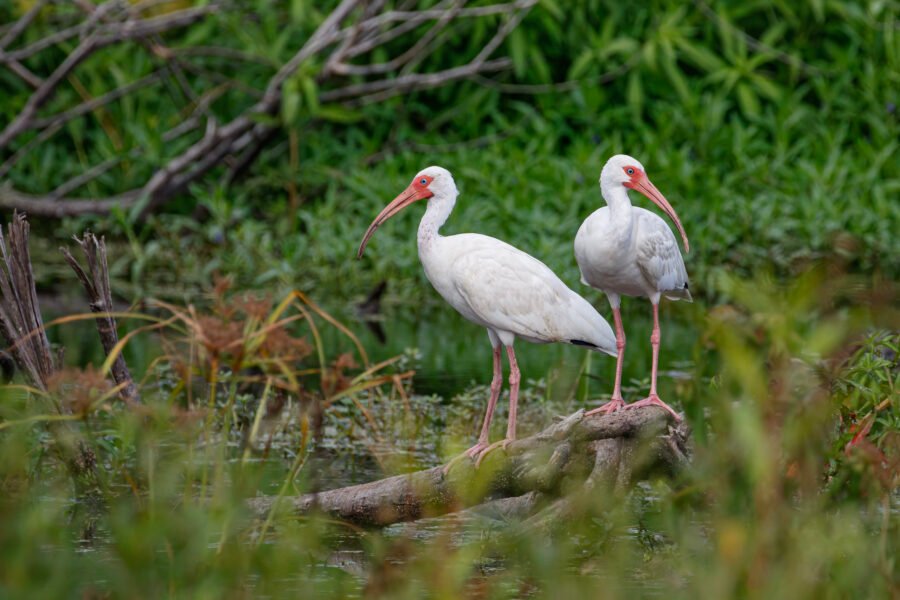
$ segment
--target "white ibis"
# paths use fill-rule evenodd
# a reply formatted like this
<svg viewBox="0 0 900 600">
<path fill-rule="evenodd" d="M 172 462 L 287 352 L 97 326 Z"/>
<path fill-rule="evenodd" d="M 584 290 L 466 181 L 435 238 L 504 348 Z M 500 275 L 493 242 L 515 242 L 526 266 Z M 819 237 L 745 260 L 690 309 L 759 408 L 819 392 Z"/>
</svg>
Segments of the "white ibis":
<svg viewBox="0 0 900 600">
<path fill-rule="evenodd" d="M 575 238 L 574 251 L 582 276 L 582 282 L 604 292 L 607 296 L 613 310 L 618 352 L 615 382 L 611 401 L 589 413 L 612 412 L 624 407 L 633 408 L 649 405 L 660 405 L 680 421 L 679 415 L 659 398 L 657 391 L 657 374 L 660 337 L 658 306 L 661 296 L 675 300 L 692 301 L 685 266 L 675 237 L 663 219 L 650 211 L 632 206 L 627 192 L 630 188 L 646 196 L 673 220 L 681 235 L 686 253 L 690 250 L 687 236 L 674 209 L 648 178 L 640 162 L 628 155 L 616 155 L 609 159 L 602 169 L 600 180 L 601 193 L 608 206 L 596 210 L 582 224 Z M 651 337 L 652 353 L 651 389 L 648 397 L 632 404 L 625 405 L 621 392 L 621 378 L 625 341 L 620 312 L 621 295 L 649 298 L 653 306 L 654 325 Z"/>
<path fill-rule="evenodd" d="M 418 252 L 427 278 L 442 297 L 466 319 L 486 328 L 493 348 L 493 375 L 490 397 L 478 442 L 465 452 L 468 456 L 480 459 L 493 445 L 488 444 L 489 427 L 502 385 L 501 345 L 505 347 L 510 366 L 510 402 L 506 439 L 498 444 L 504 445 L 515 438 L 517 406 L 520 376 L 513 347 L 516 337 L 535 343 L 564 342 L 616 356 L 616 339 L 611 327 L 589 302 L 570 289 L 542 262 L 508 244 L 494 238 L 478 234 L 442 235 L 438 232 L 449 216 L 456 202 L 458 191 L 450 171 L 432 165 L 418 173 L 408 187 L 383 209 L 370 225 L 360 245 L 357 257 L 361 257 L 368 241 L 381 224 L 417 200 L 427 199 L 427 209 L 418 227 Z"/>
</svg>

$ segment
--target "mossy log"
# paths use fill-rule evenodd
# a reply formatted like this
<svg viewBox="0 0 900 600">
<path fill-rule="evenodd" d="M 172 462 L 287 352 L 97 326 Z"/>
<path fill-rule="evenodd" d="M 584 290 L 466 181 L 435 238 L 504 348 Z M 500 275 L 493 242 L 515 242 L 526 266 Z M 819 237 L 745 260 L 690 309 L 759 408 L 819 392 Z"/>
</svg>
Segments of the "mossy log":
<svg viewBox="0 0 900 600">
<path fill-rule="evenodd" d="M 565 511 L 566 499 L 576 489 L 624 489 L 641 479 L 657 475 L 674 476 L 688 463 L 690 455 L 690 428 L 684 423 L 675 424 L 665 410 L 657 407 L 639 409 L 586 417 L 583 409 L 559 420 L 538 434 L 512 442 L 505 448 L 495 448 L 477 467 L 471 459 L 465 458 L 426 470 L 399 475 L 376 481 L 317 493 L 281 499 L 277 508 L 298 515 L 320 512 L 334 518 L 364 526 L 374 527 L 438 516 L 493 502 L 504 513 L 527 513 L 541 507 L 553 512 Z M 250 510 L 261 516 L 268 514 L 276 501 L 272 496 L 249 499 Z M 497 499 L 520 499 L 502 502 Z"/>
</svg>

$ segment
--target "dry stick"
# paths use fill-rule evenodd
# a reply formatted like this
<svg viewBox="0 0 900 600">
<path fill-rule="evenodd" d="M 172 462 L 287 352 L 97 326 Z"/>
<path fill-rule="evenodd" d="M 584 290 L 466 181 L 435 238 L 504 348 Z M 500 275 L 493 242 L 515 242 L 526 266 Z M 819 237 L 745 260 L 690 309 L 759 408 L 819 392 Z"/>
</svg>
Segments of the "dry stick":
<svg viewBox="0 0 900 600">
<path fill-rule="evenodd" d="M 74 239 L 81 246 L 87 262 L 88 272 L 87 274 L 67 248 L 59 248 L 84 287 L 88 297 L 91 311 L 99 314 L 96 320 L 98 332 L 105 352 L 108 357 L 119 342 L 116 320 L 107 313 L 113 310 L 109 278 L 105 241 L 102 237 L 98 240 L 91 232 L 86 232 L 82 240 Z M 141 400 L 129 370 L 120 352 L 113 362 L 111 370 L 114 380 L 122 387 L 119 394 L 123 401 L 130 405 L 140 404 Z"/>
<path fill-rule="evenodd" d="M 0 50 L 4 49 L 19 36 L 24 29 L 28 26 L 42 9 L 48 0 L 39 0 L 33 3 L 32 7 L 21 17 L 10 28 L 0 39 Z"/>
<path fill-rule="evenodd" d="M 161 76 L 161 71 L 154 71 L 144 77 L 98 96 L 69 109 L 49 117 L 35 119 L 29 124 L 29 128 L 40 129 L 60 125 L 110 103 L 132 92 L 143 88 L 156 82 Z"/>
<path fill-rule="evenodd" d="M 23 214 L 14 212 L 12 221 L 7 225 L 9 247 L 0 227 L 0 254 L 2 258 L 0 269 L 0 328 L 20 368 L 37 388 L 46 391 L 49 378 L 54 371 L 54 363 L 49 341 L 43 326 L 43 322 L 39 311 L 28 247 L 29 226 Z"/>
<path fill-rule="evenodd" d="M 55 32 L 30 44 L 19 49 L 8 52 L 4 55 L 0 54 L 0 64 L 4 64 L 12 60 L 24 60 L 51 46 L 56 45 L 73 38 L 82 36 L 88 32 L 94 25 L 94 20 L 86 20 L 76 25 Z M 112 0 L 95 8 L 95 12 L 107 10 L 115 5 L 119 5 L 119 0 Z"/>
<path fill-rule="evenodd" d="M 424 15 L 424 11 L 417 11 L 409 14 L 414 15 L 407 19 L 401 19 L 401 24 L 386 31 L 376 33 L 382 24 L 390 22 L 382 20 L 383 15 L 370 19 L 359 24 L 360 29 L 374 32 L 366 36 L 346 51 L 346 58 L 352 58 L 364 54 L 389 42 L 415 29 L 425 22 L 432 19 Z M 444 0 L 435 6 L 443 13 L 450 0 Z"/>
<path fill-rule="evenodd" d="M 532 494 L 525 505 L 532 509 L 538 506 L 535 496 L 564 499 L 577 484 L 588 493 L 610 488 L 631 486 L 637 479 L 656 474 L 674 476 L 685 467 L 690 456 L 689 429 L 685 423 L 673 428 L 665 411 L 653 407 L 585 418 L 582 409 L 533 436 L 512 442 L 505 451 L 498 450 L 487 456 L 481 466 L 476 468 L 467 457 L 451 463 L 448 469 L 442 466 L 359 485 L 282 500 L 296 516 L 319 511 L 331 517 L 366 526 L 382 526 L 446 514 L 482 504 L 488 500 Z M 260 517 L 268 514 L 276 501 L 271 496 L 248 500 L 249 509 Z"/>
<path fill-rule="evenodd" d="M 9 248 L 0 228 L 0 254 L 2 258 L 0 269 L 0 331 L 6 340 L 19 367 L 35 388 L 46 391 L 56 366 L 40 313 L 28 247 L 29 226 L 23 214 L 14 212 L 12 220 L 8 225 Z M 70 422 L 60 421 L 47 425 L 56 438 L 54 448 L 72 476 L 78 496 L 97 499 L 102 486 L 96 467 L 96 455 L 80 433 Z M 57 410 L 61 415 L 66 412 L 57 402 Z"/>
<path fill-rule="evenodd" d="M 509 67 L 510 61 L 506 58 L 489 60 L 479 64 L 472 63 L 432 73 L 416 74 L 411 74 L 391 79 L 385 79 L 351 85 L 323 92 L 320 98 L 325 102 L 353 99 L 358 103 L 369 102 L 382 99 L 408 91 L 413 88 L 420 90 L 438 86 L 448 82 L 470 77 L 476 73 L 502 70 Z"/>
<path fill-rule="evenodd" d="M 468 64 L 435 73 L 402 75 L 396 78 L 370 82 L 350 86 L 322 94 L 322 100 L 342 99 L 351 96 L 360 96 L 354 104 L 362 104 L 383 100 L 412 88 L 425 89 L 458 79 L 470 77 L 485 71 L 506 69 L 511 62 L 507 59 L 487 60 L 524 17 L 536 0 L 525 2 L 526 7 L 518 11 L 501 26 L 493 37 Z"/>
<path fill-rule="evenodd" d="M 59 216 L 107 212 L 116 207 L 129 207 L 144 199 L 141 215 L 145 215 L 214 167 L 224 158 L 266 136 L 273 127 L 257 123 L 256 115 L 276 113 L 281 101 L 282 85 L 304 61 L 327 47 L 352 35 L 362 26 L 371 27 L 375 23 L 401 21 L 412 18 L 436 19 L 444 15 L 443 11 L 390 12 L 344 29 L 338 28 L 362 0 L 343 0 L 300 49 L 270 80 L 262 98 L 243 114 L 221 127 L 209 120 L 206 135 L 158 170 L 143 187 L 108 198 L 88 199 L 47 198 L 27 195 L 8 188 L 0 188 L 0 207 L 20 207 L 45 216 Z M 428 89 L 462 78 L 507 68 L 510 62 L 506 59 L 486 60 L 536 0 L 520 0 L 516 2 L 460 10 L 459 15 L 472 16 L 507 13 L 513 10 L 523 9 L 504 24 L 493 38 L 472 61 L 464 66 L 433 73 L 403 75 L 395 79 L 385 79 L 337 89 L 322 94 L 323 101 L 342 99 L 348 104 L 363 104 L 417 89 Z M 4 137 L 23 126 L 21 122 L 13 122 L 0 137 L 0 146 Z M 137 23 L 128 23 L 148 35 L 148 19 Z M 95 35 L 109 31 L 100 27 Z M 133 33 L 133 29 L 123 27 L 123 31 Z M 189 11 L 182 11 L 174 15 L 183 15 Z"/>
<path fill-rule="evenodd" d="M 457 0 L 454 4 L 415 44 L 398 56 L 386 62 L 367 65 L 354 65 L 341 62 L 337 54 L 335 56 L 335 64 L 331 67 L 334 72 L 345 75 L 364 75 L 381 74 L 395 70 L 405 65 L 414 58 L 421 59 L 430 52 L 424 51 L 431 42 L 457 15 L 464 4 L 466 0 Z"/>
<path fill-rule="evenodd" d="M 202 7 L 183 10 L 165 16 L 135 22 L 129 21 L 118 24 L 113 29 L 106 32 L 99 30 L 91 34 L 79 44 L 76 48 L 33 93 L 21 111 L 0 134 L 0 149 L 4 148 L 19 135 L 30 128 L 32 120 L 37 111 L 53 96 L 57 87 L 78 65 L 99 49 L 117 42 L 145 37 L 175 28 L 189 25 L 200 20 L 218 8 L 217 3 Z"/>
<path fill-rule="evenodd" d="M 0 60 L 4 59 L 4 50 L 32 21 L 37 15 L 46 3 L 47 0 L 38 0 L 0 39 Z M 10 59 L 5 61 L 13 72 L 21 78 L 33 88 L 37 89 L 42 84 L 43 80 L 28 69 L 16 59 Z"/>
<path fill-rule="evenodd" d="M 426 21 L 440 19 L 447 10 L 443 8 L 414 11 L 389 11 L 362 23 L 368 29 L 376 29 L 383 25 L 395 22 L 402 22 L 401 25 L 377 35 L 356 46 L 348 53 L 349 57 L 358 56 L 384 44 L 414 29 Z M 531 8 L 538 0 L 519 0 L 513 2 L 463 9 L 457 14 L 457 18 L 478 17 L 511 13 L 519 9 Z"/>
<path fill-rule="evenodd" d="M 529 94 L 533 95 L 571 91 L 575 90 L 586 84 L 604 84 L 613 81 L 627 72 L 639 62 L 639 57 L 634 57 L 612 69 L 596 76 L 560 82 L 543 84 L 524 84 L 506 83 L 478 75 L 473 77 L 473 81 L 478 84 L 504 93 L 515 94 Z"/>
</svg>

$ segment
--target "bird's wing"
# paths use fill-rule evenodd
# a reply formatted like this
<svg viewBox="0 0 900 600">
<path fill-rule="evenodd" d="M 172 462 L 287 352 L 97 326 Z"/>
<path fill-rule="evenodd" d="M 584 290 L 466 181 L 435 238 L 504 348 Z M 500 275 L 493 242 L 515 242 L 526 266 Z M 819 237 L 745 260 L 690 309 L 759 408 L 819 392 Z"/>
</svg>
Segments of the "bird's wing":
<svg viewBox="0 0 900 600">
<path fill-rule="evenodd" d="M 606 323 L 586 301 L 571 290 L 544 264 L 531 256 L 501 241 L 480 236 L 479 244 L 471 244 L 452 261 L 451 273 L 455 288 L 473 313 L 492 328 L 509 332 L 534 341 L 554 342 L 559 341 L 570 342 L 574 339 L 584 339 L 591 344 L 606 346 L 605 331 L 598 332 Z"/>
<path fill-rule="evenodd" d="M 650 286 L 669 298 L 691 300 L 687 271 L 676 239 L 668 225 L 658 216 L 644 209 L 639 209 L 640 227 L 636 245 L 638 266 L 643 276 Z"/>
</svg>

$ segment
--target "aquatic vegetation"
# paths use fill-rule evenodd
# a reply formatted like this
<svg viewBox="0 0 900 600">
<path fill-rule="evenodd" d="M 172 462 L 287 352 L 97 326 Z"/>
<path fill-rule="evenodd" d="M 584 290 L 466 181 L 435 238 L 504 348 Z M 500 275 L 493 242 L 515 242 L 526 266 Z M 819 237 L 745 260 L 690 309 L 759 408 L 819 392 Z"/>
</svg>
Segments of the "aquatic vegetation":
<svg viewBox="0 0 900 600">
<path fill-rule="evenodd" d="M 315 517 L 298 519 L 279 509 L 260 522 L 247 511 L 243 500 L 261 494 L 286 496 L 436 464 L 445 447 L 462 448 L 488 391 L 482 385 L 451 401 L 409 393 L 398 364 L 369 366 L 349 335 L 343 344 L 326 349 L 316 345 L 318 327 L 337 327 L 304 296 L 289 296 L 279 303 L 217 288 L 202 308 L 160 304 L 165 351 L 142 380 L 143 411 L 129 410 L 112 399 L 93 371 L 60 374 L 58 387 L 80 409 L 71 415 L 96 449 L 105 487 L 101 511 L 74 501 L 67 475 L 48 451 L 55 442 L 39 420 L 41 405 L 33 392 L 16 385 L 3 388 L 0 476 L 4 517 L 0 526 L 2 586 L 10 594 L 78 593 L 138 597 L 170 594 L 204 596 L 300 593 L 314 585 L 317 597 L 467 595 L 499 598 L 582 593 L 615 597 L 664 589 L 675 597 L 719 597 L 745 593 L 758 597 L 885 596 L 896 586 L 899 523 L 896 490 L 897 335 L 870 328 L 895 316 L 886 298 L 854 307 L 841 300 L 871 293 L 818 269 L 788 287 L 770 280 L 722 279 L 720 292 L 732 300 L 711 312 L 697 342 L 692 378 L 681 394 L 696 437 L 693 468 L 673 485 L 651 481 L 632 490 L 605 490 L 582 498 L 565 520 L 537 528 L 485 512 L 367 532 Z M 546 424 L 562 405 L 546 401 L 546 381 L 523 389 L 523 421 Z"/>
</svg>

